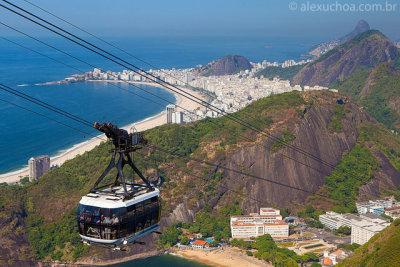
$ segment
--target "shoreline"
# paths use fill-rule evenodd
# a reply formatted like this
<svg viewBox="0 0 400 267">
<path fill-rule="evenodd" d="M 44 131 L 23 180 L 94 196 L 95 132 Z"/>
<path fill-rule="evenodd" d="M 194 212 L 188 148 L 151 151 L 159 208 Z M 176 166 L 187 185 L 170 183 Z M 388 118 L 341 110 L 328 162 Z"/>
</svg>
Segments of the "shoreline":
<svg viewBox="0 0 400 267">
<path fill-rule="evenodd" d="M 56 165 L 61 166 L 64 162 L 93 149 L 100 144 L 103 140 L 94 137 L 83 142 L 78 143 L 66 149 L 59 150 L 56 155 L 50 158 L 50 165 Z M 162 125 L 166 123 L 165 110 L 164 110 L 159 113 L 145 118 L 136 122 L 130 123 L 121 128 L 129 131 L 133 125 L 137 131 L 143 131 Z M 29 170 L 26 164 L 25 166 L 17 170 L 14 170 L 6 173 L 0 174 L 0 183 L 14 184 L 18 182 L 23 178 L 29 175 Z M 189 110 L 194 110 L 200 105 L 186 98 L 184 98 L 173 92 L 175 99 L 175 104 Z M 168 90 L 158 84 L 145 82 L 136 82 L 130 81 L 127 83 L 134 83 L 162 88 L 168 91 Z M 204 96 L 198 92 L 185 88 L 185 90 L 204 100 Z M 126 82 L 124 81 L 116 81 L 94 80 L 89 80 L 88 82 L 94 81 L 95 82 Z M 96 137 L 103 137 L 102 133 Z"/>
<path fill-rule="evenodd" d="M 180 257 L 200 263 L 206 264 L 211 266 L 224 267 L 234 267 L 238 266 L 251 267 L 260 267 L 264 266 L 267 267 L 274 266 L 267 262 L 257 259 L 257 258 L 245 255 L 244 252 L 236 248 L 224 246 L 223 248 L 219 248 L 210 251 L 198 249 L 185 249 L 181 250 L 177 249 L 172 249 L 167 252 L 168 253 L 175 256 Z"/>
<path fill-rule="evenodd" d="M 225 246 L 222 248 L 217 248 L 210 251 L 198 249 L 179 249 L 175 247 L 172 247 L 168 249 L 156 250 L 132 255 L 122 258 L 103 261 L 99 262 L 95 261 L 91 258 L 84 259 L 74 263 L 87 265 L 88 264 L 95 264 L 99 266 L 106 266 L 154 257 L 166 254 L 176 257 L 183 258 L 195 262 L 218 267 L 234 267 L 238 266 L 251 267 L 273 267 L 273 265 L 267 262 L 245 254 L 244 251 L 233 247 Z"/>
</svg>

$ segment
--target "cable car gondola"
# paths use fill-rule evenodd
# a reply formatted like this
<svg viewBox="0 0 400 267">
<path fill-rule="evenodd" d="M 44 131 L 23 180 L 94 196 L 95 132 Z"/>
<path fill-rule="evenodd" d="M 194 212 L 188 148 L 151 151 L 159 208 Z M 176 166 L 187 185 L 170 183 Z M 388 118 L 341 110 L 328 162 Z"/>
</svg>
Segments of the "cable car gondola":
<svg viewBox="0 0 400 267">
<path fill-rule="evenodd" d="M 129 153 L 141 148 L 147 141 L 141 134 L 133 133 L 129 133 L 111 124 L 101 124 L 95 123 L 95 128 L 105 133 L 108 138 L 112 140 L 115 148 L 111 150 L 112 156 L 111 160 L 107 168 L 99 178 L 89 192 L 80 200 L 77 217 L 80 236 L 85 244 L 112 245 L 117 249 L 121 245 L 125 245 L 136 240 L 136 239 L 159 229 L 160 211 L 160 191 L 149 182 L 135 166 Z M 142 179 L 143 183 L 126 182 L 122 169 L 127 163 L 138 176 Z M 114 182 L 103 186 L 98 185 L 113 167 L 116 167 L 118 172 Z M 117 155 L 119 158 L 116 164 Z"/>
</svg>

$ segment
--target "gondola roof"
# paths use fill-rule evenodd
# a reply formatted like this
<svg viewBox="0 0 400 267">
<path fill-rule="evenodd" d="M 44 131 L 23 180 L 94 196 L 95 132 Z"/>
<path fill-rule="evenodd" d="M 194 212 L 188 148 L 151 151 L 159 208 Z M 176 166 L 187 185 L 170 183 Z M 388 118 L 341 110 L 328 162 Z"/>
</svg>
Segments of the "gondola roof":
<svg viewBox="0 0 400 267">
<path fill-rule="evenodd" d="M 118 186 L 113 188 L 113 190 L 109 189 L 94 193 L 89 193 L 81 198 L 80 204 L 97 207 L 104 208 L 116 208 L 127 207 L 131 205 L 135 204 L 150 198 L 158 196 L 160 193 L 159 189 L 155 188 L 152 192 L 145 189 L 140 190 L 136 192 L 131 199 L 126 199 L 121 195 L 124 191 L 123 186 Z"/>
</svg>

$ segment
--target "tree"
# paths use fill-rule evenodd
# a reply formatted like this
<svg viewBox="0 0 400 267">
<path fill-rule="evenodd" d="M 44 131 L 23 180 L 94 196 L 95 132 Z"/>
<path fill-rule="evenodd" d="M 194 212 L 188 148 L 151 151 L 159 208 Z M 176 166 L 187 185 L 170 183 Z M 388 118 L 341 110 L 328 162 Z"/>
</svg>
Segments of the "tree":
<svg viewBox="0 0 400 267">
<path fill-rule="evenodd" d="M 291 212 L 290 208 L 283 208 L 282 210 L 281 208 L 281 212 L 282 218 L 284 218 L 290 216 Z"/>
<path fill-rule="evenodd" d="M 215 240 L 216 241 L 213 241 L 209 244 L 211 248 L 212 247 L 217 247 L 219 244 L 219 242 Z"/>
<path fill-rule="evenodd" d="M 310 252 L 303 254 L 306 255 L 309 257 L 308 261 L 312 261 L 317 262 L 319 261 L 319 257 L 314 253 L 313 252 Z"/>
<path fill-rule="evenodd" d="M 335 231 L 335 235 L 336 233 L 340 234 L 349 235 L 351 234 L 351 228 L 347 226 L 341 226 Z"/>
<path fill-rule="evenodd" d="M 310 267 L 322 267 L 322 265 L 316 262 L 313 262 Z"/>
<path fill-rule="evenodd" d="M 393 218 L 385 214 L 383 214 L 380 216 L 387 219 L 391 222 L 393 222 Z"/>
<path fill-rule="evenodd" d="M 186 236 L 184 236 L 180 241 L 181 244 L 184 245 L 188 245 L 190 243 L 190 239 Z"/>
</svg>

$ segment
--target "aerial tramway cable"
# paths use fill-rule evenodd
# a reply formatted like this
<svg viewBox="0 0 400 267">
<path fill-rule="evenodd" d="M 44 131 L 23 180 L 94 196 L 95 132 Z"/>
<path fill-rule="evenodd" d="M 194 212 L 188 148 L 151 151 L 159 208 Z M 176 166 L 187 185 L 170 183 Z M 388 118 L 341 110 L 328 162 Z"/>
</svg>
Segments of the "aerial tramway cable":
<svg viewBox="0 0 400 267">
<path fill-rule="evenodd" d="M 54 122 L 58 124 L 62 125 L 71 129 L 82 133 L 93 137 L 103 141 L 107 141 L 106 139 L 100 138 L 101 137 L 89 133 L 64 123 L 59 121 L 40 113 L 33 110 L 29 109 L 17 104 L 11 102 L 4 99 L 0 98 L 0 101 L 12 105 L 16 107 L 32 113 L 45 118 Z"/>
<path fill-rule="evenodd" d="M 84 48 L 109 60 L 134 72 L 145 77 L 150 80 L 172 91 L 197 103 L 214 110 L 218 110 L 232 120 L 244 126 L 269 137 L 300 153 L 333 169 L 335 167 L 332 163 L 327 162 L 296 146 L 289 144 L 285 141 L 269 133 L 268 133 L 249 123 L 212 105 L 185 91 L 160 79 L 149 73 L 102 49 L 90 43 L 75 35 L 70 33 L 51 23 L 13 4 L 10 4 L 8 1 L 4 0 L 3 1 L 48 24 L 91 46 L 107 54 L 107 56 L 97 51 L 50 28 L 18 12 L 0 4 L 0 6 L 42 27 Z M 134 70 L 126 65 L 126 63 L 137 70 Z M 123 63 L 118 62 L 115 59 L 122 61 Z M 170 87 L 176 88 L 174 90 Z"/>
<path fill-rule="evenodd" d="M 223 166 L 219 164 L 215 164 L 210 162 L 188 156 L 183 155 L 163 149 L 154 145 L 146 145 L 149 147 L 153 149 L 161 151 L 161 152 L 170 154 L 170 155 L 184 158 L 206 164 L 212 166 L 220 168 L 225 170 L 234 172 L 234 173 L 250 177 L 262 180 L 282 186 L 308 193 L 314 195 L 318 195 L 320 196 L 328 199 L 335 200 L 335 199 L 309 190 L 286 184 L 262 177 L 246 173 L 239 170 L 234 169 Z M 88 127 L 92 128 L 94 128 L 80 121 L 77 121 Z M 59 113 L 53 109 L 48 109 L 54 112 Z M 41 106 L 40 103 L 35 103 L 37 102 L 31 101 L 34 103 Z M 3 89 L 2 85 L 0 82 L 0 89 Z M 65 115 L 67 118 L 72 119 L 71 117 Z M 20 95 L 16 94 L 16 96 L 21 97 Z M 8 86 L 4 88 L 9 88 Z"/>
<path fill-rule="evenodd" d="M 59 49 L 25 33 L 14 28 L 0 21 L 0 24 L 23 35 L 36 41 L 42 44 L 55 50 L 81 62 L 86 64 L 91 67 L 96 68 L 96 67 L 89 63 Z M 58 60 L 43 54 L 37 51 L 20 44 L 7 38 L 0 36 L 0 38 L 35 53 L 68 67 L 78 71 L 81 73 L 85 72 L 77 68 L 64 63 Z M 284 157 L 294 161 L 308 168 L 325 175 L 329 175 L 329 173 L 325 172 L 313 167 L 308 164 L 298 160 L 288 155 L 281 152 L 276 152 Z M 164 105 L 149 98 L 145 97 L 125 88 L 119 86 L 111 82 L 107 83 L 127 92 L 164 107 Z M 123 83 L 125 83 L 141 90 L 151 95 L 164 101 L 169 104 L 174 104 L 166 99 L 148 91 L 145 89 L 123 80 L 117 80 Z M 239 134 L 237 135 L 244 139 L 250 142 L 254 142 L 256 140 L 252 140 L 246 136 Z M 191 114 L 197 116 L 195 113 L 179 105 L 175 104 L 175 105 L 186 111 Z M 210 122 L 218 126 L 212 119 Z M 237 134 L 233 132 L 229 132 L 229 134 L 235 135 Z"/>
<path fill-rule="evenodd" d="M 77 43 L 76 41 L 69 39 L 71 38 L 65 37 L 68 39 L 82 46 L 84 45 Z M 61 35 L 53 30 L 49 29 L 50 30 L 58 34 L 59 35 Z M 95 51 L 94 51 L 95 53 L 99 54 L 101 53 L 99 53 Z M 49 28 L 43 25 L 41 26 L 43 26 L 47 28 L 47 29 Z M 88 48 L 89 50 L 93 51 L 92 49 Z M 34 22 L 34 21 L 28 18 L 30 20 Z M 24 17 L 26 16 L 21 15 Z M 112 61 L 116 62 L 113 60 L 112 60 Z M 14 10 L 13 12 L 15 12 Z M 37 23 L 36 21 L 35 23 Z M 42 24 L 38 24 L 40 25 Z M 61 36 L 63 36 L 62 34 Z"/>
</svg>

